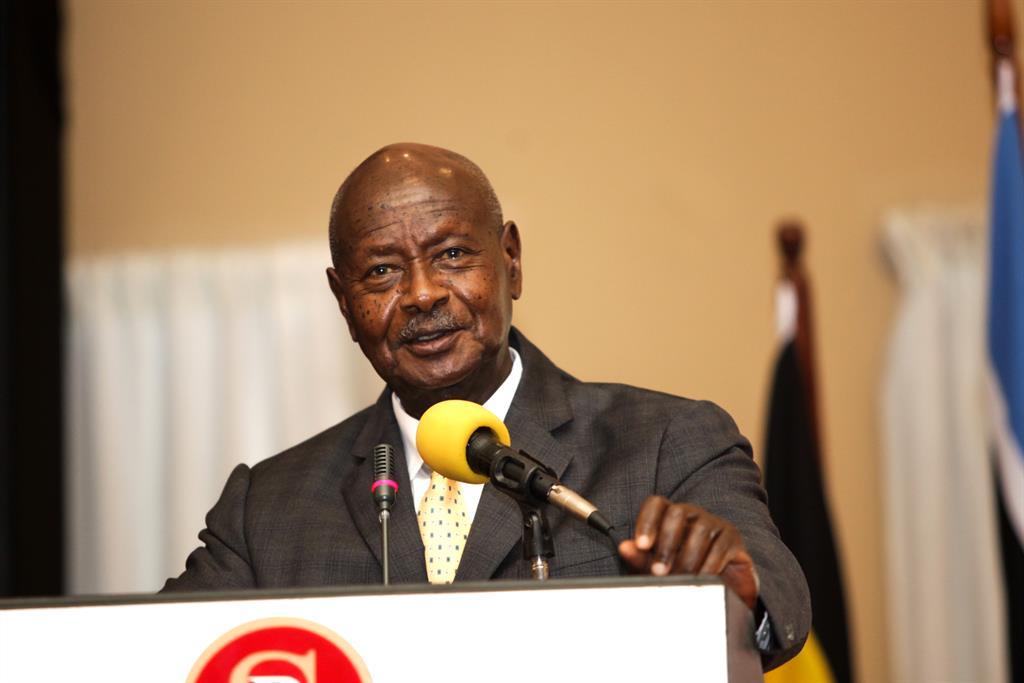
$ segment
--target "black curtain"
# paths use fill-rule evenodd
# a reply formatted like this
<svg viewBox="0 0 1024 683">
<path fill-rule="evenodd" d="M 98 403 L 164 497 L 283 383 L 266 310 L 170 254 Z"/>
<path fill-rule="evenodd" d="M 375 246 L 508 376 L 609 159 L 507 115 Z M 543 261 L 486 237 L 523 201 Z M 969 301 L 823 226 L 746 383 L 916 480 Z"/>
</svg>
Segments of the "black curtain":
<svg viewBox="0 0 1024 683">
<path fill-rule="evenodd" d="M 0 596 L 60 595 L 63 591 L 64 575 L 62 404 L 62 153 L 61 12 L 57 0 L 0 0 L 0 205 L 0 489 Z"/>
</svg>

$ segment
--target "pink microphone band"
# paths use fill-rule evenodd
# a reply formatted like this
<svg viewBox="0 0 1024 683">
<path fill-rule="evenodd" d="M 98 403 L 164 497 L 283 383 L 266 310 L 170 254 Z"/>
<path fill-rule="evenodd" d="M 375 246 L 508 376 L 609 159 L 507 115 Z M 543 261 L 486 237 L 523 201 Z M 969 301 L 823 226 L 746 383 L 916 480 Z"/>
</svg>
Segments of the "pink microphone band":
<svg viewBox="0 0 1024 683">
<path fill-rule="evenodd" d="M 383 480 L 378 480 L 373 483 L 371 487 L 371 493 L 375 491 L 379 486 L 384 485 L 388 485 L 392 488 L 397 492 L 398 488 L 398 484 L 394 481 L 389 479 Z"/>
</svg>

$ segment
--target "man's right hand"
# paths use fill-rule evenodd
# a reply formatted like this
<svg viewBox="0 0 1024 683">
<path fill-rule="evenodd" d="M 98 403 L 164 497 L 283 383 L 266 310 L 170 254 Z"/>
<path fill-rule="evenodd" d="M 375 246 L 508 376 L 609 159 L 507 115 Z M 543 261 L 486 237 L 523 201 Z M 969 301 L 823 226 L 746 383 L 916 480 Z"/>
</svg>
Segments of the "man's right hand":
<svg viewBox="0 0 1024 683">
<path fill-rule="evenodd" d="M 634 538 L 623 541 L 619 546 L 619 553 L 630 567 L 636 572 L 662 576 L 671 574 L 716 575 L 752 610 L 756 604 L 759 582 L 753 562 L 745 547 L 739 532 L 734 525 L 698 506 L 685 503 L 674 503 L 661 496 L 651 496 L 644 501 L 638 514 Z"/>
</svg>

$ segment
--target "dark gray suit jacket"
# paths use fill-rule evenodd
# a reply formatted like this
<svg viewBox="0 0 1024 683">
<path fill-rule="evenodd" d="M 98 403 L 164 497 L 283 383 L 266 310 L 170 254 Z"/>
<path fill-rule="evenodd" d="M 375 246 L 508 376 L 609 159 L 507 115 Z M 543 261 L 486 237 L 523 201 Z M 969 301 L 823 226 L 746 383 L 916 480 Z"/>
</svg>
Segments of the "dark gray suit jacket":
<svg viewBox="0 0 1024 683">
<path fill-rule="evenodd" d="M 523 376 L 506 420 L 514 445 L 555 469 L 564 483 L 593 501 L 619 529 L 632 533 L 634 519 L 644 498 L 655 493 L 698 505 L 736 524 L 756 565 L 761 581 L 761 598 L 770 616 L 780 650 L 765 659 L 769 666 L 790 657 L 803 642 L 810 627 L 810 604 L 804 575 L 772 524 L 749 445 L 728 415 L 717 406 L 617 384 L 582 383 L 556 367 L 515 328 L 510 336 L 523 361 Z M 369 490 L 373 479 L 372 449 L 376 443 L 389 442 L 402 454 L 402 441 L 391 406 L 389 390 L 383 393 L 376 404 L 301 444 L 250 468 L 240 464 L 231 474 L 221 497 L 209 514 L 200 537 L 204 544 L 189 556 L 184 574 L 167 582 L 164 590 L 182 591 L 374 584 L 382 582 L 379 523 Z M 522 557 L 520 512 L 512 500 L 488 485 L 484 488 L 455 581 L 530 578 Z M 548 513 L 556 553 L 551 563 L 552 578 L 625 575 L 626 571 L 611 540 L 552 508 Z M 424 560 L 403 454 L 398 470 L 399 492 L 391 520 L 391 583 L 427 583 Z"/>
</svg>

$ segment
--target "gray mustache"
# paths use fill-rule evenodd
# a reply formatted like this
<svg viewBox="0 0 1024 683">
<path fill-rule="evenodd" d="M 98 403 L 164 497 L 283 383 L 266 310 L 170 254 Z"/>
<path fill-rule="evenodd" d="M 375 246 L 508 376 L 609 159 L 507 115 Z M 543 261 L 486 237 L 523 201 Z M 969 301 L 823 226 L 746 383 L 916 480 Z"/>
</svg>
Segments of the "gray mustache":
<svg viewBox="0 0 1024 683">
<path fill-rule="evenodd" d="M 434 310 L 429 313 L 409 320 L 398 333 L 398 339 L 403 343 L 407 343 L 422 335 L 454 331 L 462 328 L 459 322 L 448 310 Z"/>
</svg>

